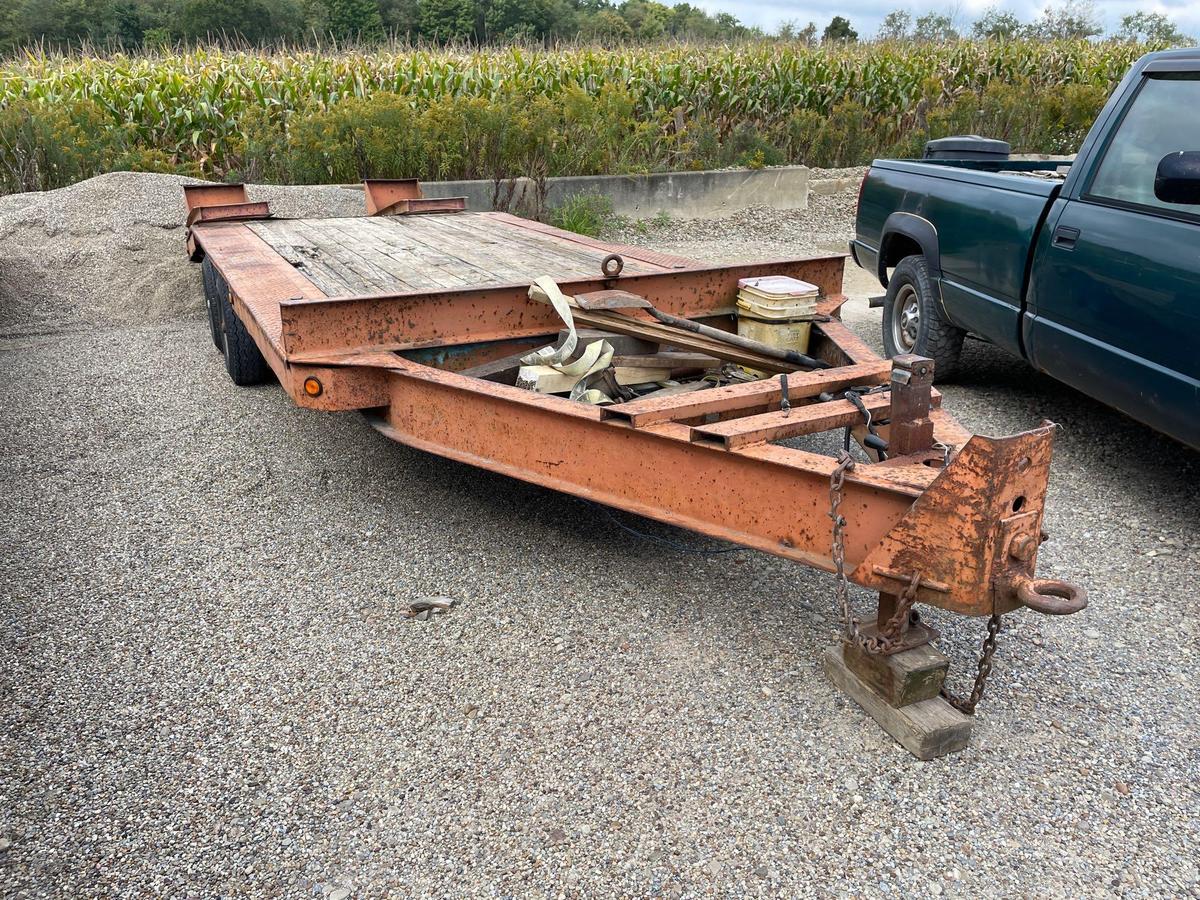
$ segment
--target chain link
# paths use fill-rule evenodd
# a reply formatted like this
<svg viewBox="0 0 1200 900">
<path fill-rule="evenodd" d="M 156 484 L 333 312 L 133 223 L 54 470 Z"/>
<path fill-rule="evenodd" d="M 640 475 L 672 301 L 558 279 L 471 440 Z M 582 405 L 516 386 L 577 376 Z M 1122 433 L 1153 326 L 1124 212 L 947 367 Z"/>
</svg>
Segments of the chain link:
<svg viewBox="0 0 1200 900">
<path fill-rule="evenodd" d="M 914 573 L 909 584 L 899 599 L 895 612 L 875 637 L 858 636 L 858 640 L 869 653 L 888 653 L 902 640 L 904 626 L 910 619 L 920 581 L 919 573 Z"/>
<path fill-rule="evenodd" d="M 981 652 L 978 662 L 976 675 L 971 693 L 965 700 L 955 696 L 943 687 L 940 695 L 957 709 L 968 715 L 973 715 L 984 693 L 987 681 L 992 669 L 992 661 L 996 646 L 996 639 L 1001 627 L 1001 615 L 994 614 L 990 617 L 987 627 L 987 634 L 982 644 Z"/>
<path fill-rule="evenodd" d="M 842 452 L 839 456 L 838 464 L 830 476 L 830 516 L 832 520 L 832 558 L 835 568 L 837 598 L 840 606 L 845 636 L 848 640 L 859 640 L 858 623 L 851 610 L 849 596 L 849 587 L 845 572 L 844 528 L 847 522 L 840 514 L 843 487 L 846 473 L 854 468 L 855 462 L 848 452 Z"/>
</svg>

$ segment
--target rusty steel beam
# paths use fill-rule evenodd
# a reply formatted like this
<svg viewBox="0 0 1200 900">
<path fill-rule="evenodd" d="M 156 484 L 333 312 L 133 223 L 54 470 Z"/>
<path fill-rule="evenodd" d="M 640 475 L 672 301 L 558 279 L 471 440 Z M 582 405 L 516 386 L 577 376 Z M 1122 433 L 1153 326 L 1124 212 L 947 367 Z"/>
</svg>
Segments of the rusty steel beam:
<svg viewBox="0 0 1200 900">
<path fill-rule="evenodd" d="M 410 178 L 408 179 L 366 179 L 363 183 L 366 214 L 372 216 L 383 214 L 398 201 L 419 199 L 424 196 L 418 179 Z"/>
<path fill-rule="evenodd" d="M 679 421 L 711 414 L 740 410 L 756 410 L 765 405 L 779 407 L 783 387 L 778 377 L 709 389 L 698 395 L 680 395 L 659 399 L 635 400 L 602 409 L 602 417 L 623 420 L 637 427 L 672 421 Z M 788 375 L 788 400 L 795 402 L 813 397 L 823 392 L 833 392 L 854 386 L 880 384 L 889 377 L 892 366 L 886 360 L 858 365 Z"/>
<path fill-rule="evenodd" d="M 734 453 L 689 442 L 689 427 L 671 422 L 639 429 L 602 417 L 598 408 L 409 363 L 388 372 L 390 400 L 372 422 L 392 439 L 433 453 L 831 571 L 828 492 L 835 461 L 823 455 L 769 445 Z M 893 593 L 899 573 L 922 572 L 919 601 L 969 615 L 988 615 L 997 607 L 1010 608 L 1019 581 L 1033 577 L 1029 559 L 1016 568 L 997 550 L 1010 526 L 999 518 L 972 515 L 975 494 L 1019 495 L 1029 504 L 1020 534 L 1039 527 L 1046 472 L 1037 465 L 995 467 L 998 460 L 1048 459 L 1052 429 L 1045 428 L 1006 439 L 971 438 L 950 465 L 923 487 L 890 479 L 866 466 L 847 477 L 842 511 L 846 518 L 846 556 L 852 582 Z M 910 535 L 936 532 L 940 539 L 915 542 Z M 1042 495 L 1033 489 L 1041 477 Z"/>
<path fill-rule="evenodd" d="M 741 456 L 689 444 L 686 426 L 671 424 L 635 429 L 620 423 L 601 421 L 598 408 L 505 385 L 486 382 L 412 364 L 389 374 L 390 400 L 377 426 L 395 440 L 448 457 L 577 495 L 826 569 L 832 568 L 828 553 L 829 520 L 825 510 L 812 509 L 811 497 L 827 492 L 833 460 L 797 450 L 771 456 Z M 867 475 L 848 482 L 848 505 L 880 511 L 848 528 L 847 550 L 849 558 L 860 559 L 910 507 L 920 490 Z"/>
<path fill-rule="evenodd" d="M 864 421 L 861 411 L 847 399 L 837 399 L 829 401 L 798 406 L 788 410 L 768 412 L 708 425 L 695 426 L 692 430 L 692 440 L 699 443 L 712 443 L 728 449 L 734 449 L 751 444 L 778 440 L 854 426 Z M 864 406 L 874 417 L 885 418 L 890 408 L 890 398 L 885 394 L 872 394 L 861 397 Z"/>
<path fill-rule="evenodd" d="M 327 354 L 371 348 L 406 349 L 470 343 L 556 333 L 561 323 L 551 307 L 528 298 L 529 283 L 470 289 L 454 289 L 421 293 L 316 299 L 283 300 L 280 304 L 284 350 L 290 358 L 313 361 Z M 702 267 L 607 279 L 564 280 L 559 284 L 567 295 L 596 291 L 616 286 L 647 298 L 656 308 L 671 314 L 692 318 L 733 313 L 739 279 L 770 274 L 790 275 L 813 283 L 835 283 L 831 271 L 843 265 L 841 257 L 819 257 L 720 267 Z M 531 267 L 531 278 L 539 273 Z"/>
</svg>

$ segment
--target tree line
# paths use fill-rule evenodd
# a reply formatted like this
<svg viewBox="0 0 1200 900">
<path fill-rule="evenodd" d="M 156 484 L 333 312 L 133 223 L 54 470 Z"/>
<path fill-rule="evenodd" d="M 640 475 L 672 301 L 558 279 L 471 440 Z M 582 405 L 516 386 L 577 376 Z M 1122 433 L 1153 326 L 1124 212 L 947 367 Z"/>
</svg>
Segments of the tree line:
<svg viewBox="0 0 1200 900">
<path fill-rule="evenodd" d="M 9 47 L 41 44 L 60 48 L 85 44 L 135 48 L 212 40 L 239 41 L 254 45 L 318 43 L 330 40 L 371 44 L 391 37 L 409 41 L 490 43 L 581 39 L 602 43 L 651 42 L 669 39 L 731 40 L 766 36 L 760 29 L 745 27 L 731 13 L 710 14 L 685 2 L 670 6 L 653 0 L 625 0 L 617 5 L 607 0 L 17 0 L 6 14 L 0 11 L 0 40 Z"/>
<path fill-rule="evenodd" d="M 877 40 L 939 42 L 967 38 L 982 40 L 1036 40 L 1085 39 L 1103 36 L 1105 30 L 1093 0 L 1063 0 L 1046 6 L 1038 19 L 1023 23 L 1015 14 L 995 6 L 987 8 L 979 18 L 963 29 L 950 14 L 933 11 L 915 17 L 906 9 L 895 9 L 885 17 L 876 35 Z M 1194 39 L 1184 34 L 1165 14 L 1140 11 L 1123 17 L 1113 37 L 1121 40 L 1178 45 L 1190 44 Z"/>
<path fill-rule="evenodd" d="M 729 12 L 711 14 L 686 2 L 670 5 L 652 0 L 413 0 L 11 0 L 0 13 L 0 46 L 11 48 L 38 45 L 62 49 L 87 45 L 133 49 L 215 40 L 256 45 L 321 43 L 327 41 L 374 43 L 388 38 L 439 43 L 492 44 L 519 41 L 581 40 L 605 44 L 670 40 L 728 40 L 772 38 L 809 44 L 857 42 L 861 37 L 849 19 L 838 14 L 822 29 L 815 23 L 782 22 L 772 33 L 745 25 Z M 1038 19 L 1027 23 L 997 6 L 987 10 L 975 21 L 962 26 L 951 14 L 933 11 L 917 16 L 902 8 L 888 14 L 873 39 L 889 41 L 943 42 L 967 37 L 977 39 L 1072 39 L 1102 36 L 1104 28 L 1092 0 L 1059 0 L 1048 5 Z M 1115 38 L 1178 45 L 1192 41 L 1163 13 L 1138 12 L 1124 17 Z"/>
</svg>

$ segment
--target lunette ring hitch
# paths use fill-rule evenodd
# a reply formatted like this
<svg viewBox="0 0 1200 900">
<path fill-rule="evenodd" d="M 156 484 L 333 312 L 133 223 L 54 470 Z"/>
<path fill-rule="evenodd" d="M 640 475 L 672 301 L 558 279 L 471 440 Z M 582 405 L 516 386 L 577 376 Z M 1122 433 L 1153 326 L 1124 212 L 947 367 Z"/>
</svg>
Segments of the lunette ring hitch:
<svg viewBox="0 0 1200 900">
<path fill-rule="evenodd" d="M 1084 609 L 1088 604 L 1087 592 L 1083 587 L 1064 580 L 1021 578 L 1014 585 L 1018 601 L 1033 610 L 1048 615 L 1067 615 L 1076 613 Z"/>
</svg>

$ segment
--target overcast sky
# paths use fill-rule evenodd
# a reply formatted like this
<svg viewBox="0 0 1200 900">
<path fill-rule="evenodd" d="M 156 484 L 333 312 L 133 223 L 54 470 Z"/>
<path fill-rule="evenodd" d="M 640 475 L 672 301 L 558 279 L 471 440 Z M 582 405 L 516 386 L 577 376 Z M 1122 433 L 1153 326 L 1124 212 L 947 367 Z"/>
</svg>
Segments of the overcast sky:
<svg viewBox="0 0 1200 900">
<path fill-rule="evenodd" d="M 915 16 L 934 10 L 951 14 L 962 29 L 969 26 L 983 10 L 992 5 L 1011 11 L 1023 21 L 1036 20 L 1045 4 L 1044 0 L 966 0 L 956 3 L 919 0 L 910 4 L 893 0 L 843 0 L 823 6 L 817 0 L 703 0 L 697 4 L 710 12 L 729 11 L 747 25 L 759 25 L 770 32 L 784 20 L 795 20 L 802 27 L 812 20 L 822 29 L 834 15 L 846 16 L 862 38 L 873 36 L 886 13 L 898 8 L 908 9 Z M 1121 17 L 1140 10 L 1165 13 L 1188 35 L 1200 35 L 1200 0 L 1097 0 L 1096 7 L 1107 30 L 1114 31 L 1118 28 Z"/>
</svg>

